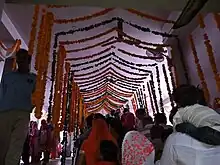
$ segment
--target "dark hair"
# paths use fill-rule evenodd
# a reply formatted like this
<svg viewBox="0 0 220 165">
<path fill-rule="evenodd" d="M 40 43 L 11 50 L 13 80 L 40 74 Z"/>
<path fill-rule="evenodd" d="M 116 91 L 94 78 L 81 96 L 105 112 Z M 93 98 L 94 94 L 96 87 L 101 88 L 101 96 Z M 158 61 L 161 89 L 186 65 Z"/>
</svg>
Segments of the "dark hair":
<svg viewBox="0 0 220 165">
<path fill-rule="evenodd" d="M 167 124 L 167 119 L 165 114 L 163 113 L 157 113 L 156 115 L 155 113 L 155 118 L 154 119 L 156 124 Z"/>
<path fill-rule="evenodd" d="M 162 135 L 161 139 L 163 143 L 164 142 L 166 141 L 166 140 L 169 136 L 170 135 L 173 133 L 173 129 L 171 128 L 167 128 L 169 129 L 164 129 Z"/>
<path fill-rule="evenodd" d="M 125 107 L 123 111 L 123 113 L 129 112 L 129 108 Z"/>
<path fill-rule="evenodd" d="M 197 103 L 199 103 L 199 101 L 201 98 L 201 91 L 196 87 L 192 85 L 182 85 L 180 86 L 175 89 L 174 88 L 173 94 L 173 98 L 175 102 L 176 102 L 178 106 L 184 108 L 184 107 L 193 105 Z"/>
<path fill-rule="evenodd" d="M 148 124 L 153 124 L 153 120 L 152 117 L 148 116 L 147 116 L 143 118 L 143 122 L 142 120 L 144 126 Z"/>
<path fill-rule="evenodd" d="M 23 60 L 21 59 L 25 57 L 26 58 L 25 56 L 29 57 L 28 58 L 29 65 L 31 62 L 31 55 L 29 55 L 28 51 L 25 49 L 19 49 L 16 53 L 16 60 L 18 61 Z"/>
<path fill-rule="evenodd" d="M 178 110 L 178 107 L 174 107 L 170 112 L 169 119 L 169 120 L 173 125 L 173 119 Z"/>
<path fill-rule="evenodd" d="M 92 123 L 94 115 L 95 114 L 90 114 L 86 119 L 87 126 L 90 128 L 91 126 L 92 128 Z"/>
<path fill-rule="evenodd" d="M 136 110 L 135 114 L 138 115 L 145 115 L 146 113 L 146 112 L 144 108 L 140 108 Z"/>
<path fill-rule="evenodd" d="M 101 119 L 106 120 L 105 116 L 100 113 L 95 113 L 93 117 L 93 119 Z"/>
<path fill-rule="evenodd" d="M 150 132 L 152 140 L 155 139 L 161 139 L 162 138 L 163 130 L 164 132 L 164 127 L 163 127 L 159 125 L 154 125 L 150 130 Z"/>
<path fill-rule="evenodd" d="M 100 143 L 100 152 L 104 161 L 113 162 L 118 162 L 118 148 L 114 143 L 113 141 L 107 140 L 102 140 Z"/>
</svg>

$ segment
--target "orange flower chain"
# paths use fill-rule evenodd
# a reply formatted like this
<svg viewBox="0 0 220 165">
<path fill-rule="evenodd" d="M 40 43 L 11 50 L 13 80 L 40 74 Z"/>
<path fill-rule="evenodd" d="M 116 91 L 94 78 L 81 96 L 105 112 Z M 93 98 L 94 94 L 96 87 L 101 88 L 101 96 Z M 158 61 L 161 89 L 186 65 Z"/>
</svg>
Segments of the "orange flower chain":
<svg viewBox="0 0 220 165">
<path fill-rule="evenodd" d="M 56 18 L 55 23 L 60 24 L 76 23 L 75 22 L 90 20 L 90 19 L 98 17 L 106 14 L 114 10 L 116 8 L 106 8 L 106 9 L 99 11 L 95 13 L 89 15 L 76 18 L 70 19 L 57 19 Z M 176 22 L 172 20 L 168 20 L 164 19 L 148 14 L 138 11 L 134 9 L 124 9 L 127 11 L 130 13 L 131 13 L 144 18 L 159 22 L 170 23 L 168 24 L 173 24 Z M 63 8 L 70 7 L 72 6 L 62 5 L 48 5 L 48 8 Z"/>
<path fill-rule="evenodd" d="M 216 23 L 217 28 L 220 30 L 220 15 L 217 13 L 213 13 L 214 18 Z"/>
<path fill-rule="evenodd" d="M 70 110 L 69 125 L 69 133 L 73 132 L 74 128 L 73 130 L 74 127 L 75 121 L 75 115 L 76 117 L 75 113 L 77 104 L 76 99 L 77 95 L 76 86 L 76 82 L 75 84 L 74 80 L 72 80 L 72 88 L 71 99 L 70 104 L 71 102 L 70 106 Z"/>
<path fill-rule="evenodd" d="M 32 27 L 31 29 L 29 42 L 28 46 L 28 50 L 30 55 L 33 55 L 34 51 L 34 47 L 36 36 L 37 30 L 37 26 L 39 14 L 40 7 L 39 5 L 35 5 L 33 18 L 32 19 Z"/>
<path fill-rule="evenodd" d="M 56 18 L 55 23 L 60 24 L 65 24 L 78 22 L 92 19 L 106 14 L 114 10 L 114 8 L 108 8 L 103 10 L 102 10 L 98 12 L 94 13 L 90 15 L 79 17 L 71 19 L 57 19 Z"/>
<path fill-rule="evenodd" d="M 55 126 L 55 132 L 58 133 L 59 131 L 59 123 L 58 125 L 60 115 L 61 103 L 62 86 L 63 80 L 63 67 L 66 56 L 66 51 L 64 47 L 62 46 L 60 46 L 58 51 L 57 60 L 56 74 L 55 83 L 55 88 L 54 97 L 53 104 L 54 102 L 52 109 L 52 124 L 56 125 Z"/>
<path fill-rule="evenodd" d="M 157 17 L 152 15 L 141 12 L 134 9 L 125 9 L 129 12 L 132 13 L 144 18 L 151 19 L 151 20 L 161 22 L 173 24 L 176 22 L 172 20 L 168 20 Z"/>
<path fill-rule="evenodd" d="M 209 56 L 209 61 L 212 69 L 213 75 L 214 73 L 214 78 L 216 82 L 216 87 L 219 92 L 220 92 L 220 75 L 217 68 L 215 58 L 213 51 L 213 48 L 210 41 L 208 36 L 206 32 L 205 31 L 205 24 L 203 16 L 200 13 L 199 18 L 199 22 L 200 26 L 204 31 L 204 36 L 203 34 L 204 39 L 204 43 L 206 47 L 208 58 Z"/>
<path fill-rule="evenodd" d="M 51 13 L 47 13 L 42 15 L 41 24 L 40 29 L 38 35 L 38 41 L 36 55 L 35 64 L 35 68 L 37 72 L 36 89 L 34 94 L 33 95 L 33 103 L 36 107 L 35 112 L 35 117 L 39 119 L 40 118 L 42 114 L 42 110 L 44 103 L 45 91 L 46 87 L 47 75 L 49 59 L 49 55 L 51 42 L 52 31 L 53 23 L 53 14 Z"/>
<path fill-rule="evenodd" d="M 199 62 L 199 58 L 198 58 L 195 46 L 193 39 L 193 37 L 191 34 L 189 37 L 189 41 L 191 46 L 192 52 L 196 66 L 197 70 L 197 73 L 200 79 L 201 83 L 204 93 L 205 97 L 207 102 L 209 102 L 210 98 L 210 94 L 208 89 L 207 84 L 205 80 L 204 74 L 202 70 L 201 66 Z"/>
<path fill-rule="evenodd" d="M 59 128 L 60 126 L 60 131 L 63 130 L 64 123 L 66 115 L 67 103 L 67 94 L 68 90 L 67 92 L 68 88 L 67 90 L 68 82 L 68 78 L 70 71 L 70 63 L 66 62 L 65 65 L 65 69 L 66 73 L 64 75 L 63 89 L 62 92 L 62 107 L 61 111 L 62 109 L 61 116 L 61 122 Z"/>
</svg>

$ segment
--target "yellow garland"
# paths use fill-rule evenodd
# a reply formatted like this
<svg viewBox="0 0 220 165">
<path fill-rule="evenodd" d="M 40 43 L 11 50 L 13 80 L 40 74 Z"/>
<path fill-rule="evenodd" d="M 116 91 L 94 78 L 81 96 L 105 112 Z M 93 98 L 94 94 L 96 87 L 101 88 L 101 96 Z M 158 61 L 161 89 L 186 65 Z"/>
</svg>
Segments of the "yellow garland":
<svg viewBox="0 0 220 165">
<path fill-rule="evenodd" d="M 198 58 L 195 46 L 193 39 L 193 37 L 191 34 L 189 37 L 189 41 L 191 46 L 192 52 L 196 66 L 197 70 L 197 73 L 200 79 L 201 83 L 204 93 L 205 97 L 207 102 L 209 102 L 210 98 L 210 94 L 208 89 L 207 84 L 205 80 L 204 74 L 202 70 L 201 66 L 199 62 L 199 58 Z"/>
<path fill-rule="evenodd" d="M 42 16 L 41 24 L 41 28 L 43 28 L 39 30 L 38 36 L 39 40 L 38 41 L 36 57 L 35 64 L 37 72 L 36 89 L 34 94 L 33 95 L 33 104 L 36 105 L 35 113 L 35 117 L 39 119 L 40 118 L 42 114 L 42 110 L 44 103 L 45 91 L 46 87 L 47 75 L 49 59 L 49 55 L 51 42 L 52 29 L 53 25 L 53 19 L 54 21 L 53 14 L 51 13 L 46 13 L 47 14 Z"/>
<path fill-rule="evenodd" d="M 217 28 L 220 30 L 220 15 L 217 13 L 213 13 L 214 18 L 216 23 Z"/>
<path fill-rule="evenodd" d="M 33 55 L 34 51 L 34 45 L 36 37 L 37 30 L 37 26 L 39 14 L 40 7 L 39 5 L 35 5 L 33 18 L 32 19 L 32 26 L 30 34 L 30 37 L 28 46 L 28 50 L 30 55 Z"/>
<path fill-rule="evenodd" d="M 81 94 L 79 92 L 79 125 L 83 124 L 82 123 L 83 111 L 83 99 Z"/>
<path fill-rule="evenodd" d="M 63 69 L 64 61 L 66 57 L 66 51 L 64 47 L 62 46 L 60 46 L 58 51 L 57 62 L 56 72 L 55 87 L 54 99 L 53 102 L 54 104 L 52 108 L 52 122 L 55 126 L 55 132 L 59 132 L 59 123 L 58 125 L 60 115 L 61 103 L 61 94 L 62 90 L 63 74 Z"/>
<path fill-rule="evenodd" d="M 199 22 L 200 26 L 204 31 L 204 36 L 203 34 L 204 39 L 204 43 L 206 47 L 208 58 L 209 56 L 209 61 L 212 69 L 212 73 L 213 72 L 216 83 L 216 87 L 219 92 L 220 92 L 220 75 L 217 68 L 215 59 L 212 46 L 208 37 L 207 33 L 205 31 L 205 24 L 203 16 L 200 13 L 199 18 Z"/>
</svg>

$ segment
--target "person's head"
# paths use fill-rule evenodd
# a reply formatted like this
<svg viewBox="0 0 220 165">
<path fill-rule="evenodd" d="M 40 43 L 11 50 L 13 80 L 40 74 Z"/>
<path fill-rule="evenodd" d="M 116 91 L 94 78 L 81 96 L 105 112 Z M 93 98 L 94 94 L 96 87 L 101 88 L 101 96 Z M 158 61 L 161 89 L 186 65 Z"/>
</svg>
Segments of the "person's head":
<svg viewBox="0 0 220 165">
<path fill-rule="evenodd" d="M 178 107 L 174 107 L 170 112 L 169 119 L 169 120 L 173 125 L 173 119 L 178 110 Z"/>
<path fill-rule="evenodd" d="M 162 135 L 164 130 L 164 127 L 159 125 L 154 125 L 150 130 L 151 137 L 152 141 L 154 139 L 162 139 Z"/>
<path fill-rule="evenodd" d="M 101 119 L 105 120 L 106 119 L 105 116 L 100 113 L 95 113 L 93 117 L 93 119 Z"/>
<path fill-rule="evenodd" d="M 37 129 L 38 127 L 38 126 L 37 122 L 33 122 L 32 127 L 33 129 Z"/>
<path fill-rule="evenodd" d="M 24 73 L 28 73 L 30 71 L 31 55 L 29 55 L 27 50 L 23 49 L 19 49 L 16 54 L 16 60 L 18 67 L 18 71 Z"/>
<path fill-rule="evenodd" d="M 135 113 L 137 118 L 140 120 L 143 120 L 146 115 L 146 112 L 144 108 L 139 108 L 141 109 L 137 109 Z"/>
<path fill-rule="evenodd" d="M 142 121 L 143 121 L 143 126 L 150 125 L 148 124 L 153 124 L 153 120 L 152 117 L 148 116 L 147 116 L 145 117 L 144 117 Z"/>
<path fill-rule="evenodd" d="M 102 140 L 100 143 L 100 154 L 103 161 L 112 162 L 118 162 L 118 148 L 113 141 L 109 140 Z"/>
<path fill-rule="evenodd" d="M 173 98 L 176 103 L 178 106 L 179 107 L 183 108 L 187 106 L 190 106 L 196 104 L 200 102 L 203 104 L 204 104 L 204 102 L 201 89 L 199 89 L 196 87 L 192 85 L 182 85 L 180 86 L 175 89 L 174 88 L 173 94 Z"/>
<path fill-rule="evenodd" d="M 129 108 L 125 107 L 123 111 L 123 113 L 125 113 L 129 112 Z"/>
<path fill-rule="evenodd" d="M 94 116 L 94 114 L 90 114 L 86 119 L 86 126 L 87 128 L 91 128 L 92 127 L 92 123 Z"/>
<path fill-rule="evenodd" d="M 163 113 L 158 113 L 156 114 L 155 115 L 155 119 L 154 117 L 155 124 L 167 124 L 167 119 L 165 114 Z"/>
</svg>

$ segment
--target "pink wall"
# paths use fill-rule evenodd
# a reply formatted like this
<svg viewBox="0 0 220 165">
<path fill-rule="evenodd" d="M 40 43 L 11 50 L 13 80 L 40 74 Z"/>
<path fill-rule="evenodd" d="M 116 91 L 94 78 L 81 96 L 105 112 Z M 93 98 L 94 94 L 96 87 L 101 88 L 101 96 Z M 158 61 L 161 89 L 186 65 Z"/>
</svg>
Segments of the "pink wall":
<svg viewBox="0 0 220 165">
<path fill-rule="evenodd" d="M 209 60 L 203 38 L 204 30 L 197 26 L 196 29 L 194 29 L 192 33 L 197 52 L 204 75 L 210 92 L 211 98 L 211 104 L 213 99 L 214 98 L 218 96 L 219 98 L 220 94 L 217 90 L 216 85 L 216 84 Z M 220 34 L 219 29 L 217 29 L 216 23 L 212 14 L 208 14 L 205 18 L 205 24 L 206 26 L 205 31 L 208 35 L 212 45 L 218 70 L 220 71 L 220 41 Z M 197 73 L 196 67 L 189 42 L 188 35 L 186 35 L 180 39 L 181 45 L 182 47 L 185 60 L 188 70 L 189 77 L 192 84 L 196 85 L 200 84 L 200 80 Z"/>
</svg>

